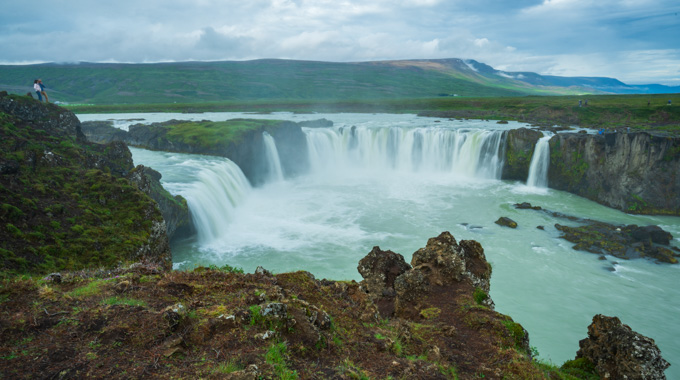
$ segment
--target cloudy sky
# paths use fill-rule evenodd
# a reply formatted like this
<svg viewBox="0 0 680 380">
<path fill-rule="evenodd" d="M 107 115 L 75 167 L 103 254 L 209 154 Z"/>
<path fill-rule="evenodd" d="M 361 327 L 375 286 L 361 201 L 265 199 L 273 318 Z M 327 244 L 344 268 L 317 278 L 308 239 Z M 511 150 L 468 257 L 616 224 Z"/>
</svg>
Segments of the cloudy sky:
<svg viewBox="0 0 680 380">
<path fill-rule="evenodd" d="M 206 60 L 245 60 L 261 58 L 277 58 L 344 62 L 373 60 L 453 58 L 474 59 L 505 71 L 533 71 L 542 74 L 569 76 L 612 76 L 630 84 L 651 83 L 680 85 L 680 0 L 294 0 L 126 0 L 104 1 L 82 0 L 3 1 L 0 17 L 0 63 L 71 62 L 144 62 Z"/>
</svg>

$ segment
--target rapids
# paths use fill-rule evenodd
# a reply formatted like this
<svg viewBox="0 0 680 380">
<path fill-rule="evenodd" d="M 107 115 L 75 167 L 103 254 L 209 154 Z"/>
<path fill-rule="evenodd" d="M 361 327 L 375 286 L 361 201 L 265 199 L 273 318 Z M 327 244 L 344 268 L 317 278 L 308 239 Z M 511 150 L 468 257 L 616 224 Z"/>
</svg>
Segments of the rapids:
<svg viewBox="0 0 680 380">
<path fill-rule="evenodd" d="M 259 265 L 276 272 L 307 270 L 319 278 L 360 281 L 356 263 L 376 245 L 403 254 L 408 263 L 413 252 L 442 231 L 449 230 L 457 240 L 470 239 L 480 241 L 493 268 L 490 291 L 498 311 L 510 315 L 530 332 L 531 345 L 538 349 L 541 358 L 559 364 L 574 357 L 594 314 L 616 315 L 633 329 L 656 340 L 665 359 L 673 365 L 665 372 L 669 378 L 680 378 L 680 327 L 674 319 L 680 314 L 680 289 L 677 285 L 680 265 L 660 265 L 644 260 L 625 261 L 610 257 L 602 261 L 594 254 L 572 250 L 570 243 L 561 239 L 553 224 L 572 224 L 539 211 L 514 209 L 513 203 L 529 202 L 552 211 L 614 223 L 646 225 L 655 224 L 673 233 L 676 247 L 680 240 L 680 217 L 632 216 L 564 192 L 542 187 L 538 161 L 534 180 L 527 183 L 499 181 L 502 163 L 498 158 L 503 148 L 503 131 L 525 125 L 516 122 L 505 125 L 482 121 L 438 120 L 411 115 L 363 114 L 329 114 L 319 115 L 214 113 L 194 115 L 158 114 L 102 115 L 78 115 L 81 120 L 103 120 L 115 118 L 117 127 L 126 128 L 130 119 L 144 118 L 146 123 L 172 119 L 221 120 L 238 117 L 281 119 L 297 121 L 326 118 L 336 123 L 333 128 L 306 129 L 311 167 L 309 175 L 282 179 L 278 174 L 274 147 L 268 147 L 271 179 L 265 186 L 252 188 L 236 165 L 224 158 L 149 151 L 131 148 L 135 164 L 144 164 L 161 172 L 163 185 L 172 193 L 186 197 L 200 232 L 196 237 L 173 242 L 173 261 L 176 269 L 190 269 L 197 265 L 228 264 L 252 272 Z M 519 222 L 516 231 L 493 224 L 502 215 Z"/>
</svg>

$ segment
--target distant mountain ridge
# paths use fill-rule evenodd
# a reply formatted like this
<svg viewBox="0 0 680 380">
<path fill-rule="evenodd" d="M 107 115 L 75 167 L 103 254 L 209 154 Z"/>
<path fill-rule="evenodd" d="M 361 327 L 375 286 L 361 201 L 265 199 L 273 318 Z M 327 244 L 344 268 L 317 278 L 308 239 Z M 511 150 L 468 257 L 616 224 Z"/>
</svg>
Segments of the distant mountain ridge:
<svg viewBox="0 0 680 380">
<path fill-rule="evenodd" d="M 476 97 L 542 95 L 567 95 L 601 93 L 680 93 L 680 88 L 657 85 L 628 85 L 614 78 L 546 76 L 531 72 L 505 72 L 477 61 L 452 58 L 446 59 L 405 60 L 340 63 L 331 62 L 266 59 L 248 61 L 186 62 L 141 64 L 97 63 L 83 63 L 23 65 L 0 65 L 0 90 L 21 94 L 32 93 L 33 78 L 42 78 L 52 99 L 56 101 L 100 104 L 141 103 L 190 103 L 211 101 L 302 100 L 358 100 L 460 96 Z"/>
</svg>

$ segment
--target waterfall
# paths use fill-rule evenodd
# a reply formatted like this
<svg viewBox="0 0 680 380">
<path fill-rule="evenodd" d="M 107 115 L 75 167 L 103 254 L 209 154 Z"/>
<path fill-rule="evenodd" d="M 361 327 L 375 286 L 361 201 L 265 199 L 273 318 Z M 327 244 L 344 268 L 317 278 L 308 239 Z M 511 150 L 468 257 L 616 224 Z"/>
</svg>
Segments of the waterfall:
<svg viewBox="0 0 680 380">
<path fill-rule="evenodd" d="M 274 138 L 267 132 L 263 132 L 263 136 L 265 151 L 265 158 L 267 165 L 268 178 L 268 182 L 272 182 L 281 181 L 284 179 L 283 172 L 277 148 L 275 142 Z"/>
<path fill-rule="evenodd" d="M 225 159 L 225 161 L 211 164 L 205 167 L 196 175 L 197 179 L 189 187 L 179 192 L 187 200 L 193 221 L 198 233 L 198 239 L 202 244 L 210 242 L 221 235 L 224 224 L 230 221 L 235 208 L 240 205 L 251 191 L 251 187 L 247 179 L 239 167 L 231 161 Z"/>
<path fill-rule="evenodd" d="M 548 178 L 547 180 L 550 158 L 549 141 L 553 134 L 548 133 L 538 140 L 533 153 L 526 186 L 546 188 L 548 184 Z"/>
<path fill-rule="evenodd" d="M 350 169 L 359 168 L 376 171 L 443 172 L 465 177 L 499 179 L 503 162 L 500 152 L 503 132 L 496 130 L 467 130 L 440 128 L 414 128 L 384 127 L 380 128 L 362 127 L 340 128 L 302 128 L 307 137 L 310 162 L 314 171 L 331 168 L 342 169 Z"/>
</svg>

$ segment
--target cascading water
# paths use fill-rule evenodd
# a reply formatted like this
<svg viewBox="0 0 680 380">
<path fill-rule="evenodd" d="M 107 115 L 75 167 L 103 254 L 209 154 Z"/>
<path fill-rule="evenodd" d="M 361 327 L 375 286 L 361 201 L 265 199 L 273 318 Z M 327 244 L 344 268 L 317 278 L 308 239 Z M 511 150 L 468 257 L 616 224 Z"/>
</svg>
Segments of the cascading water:
<svg viewBox="0 0 680 380">
<path fill-rule="evenodd" d="M 265 151 L 265 157 L 267 165 L 268 177 L 268 182 L 275 182 L 284 180 L 283 172 L 278 152 L 274 138 L 267 132 L 263 132 L 263 136 Z"/>
<path fill-rule="evenodd" d="M 180 193 L 187 201 L 198 236 L 199 244 L 209 244 L 222 235 L 225 224 L 229 222 L 235 208 L 239 206 L 250 192 L 251 187 L 247 179 L 239 167 L 231 161 L 225 159 L 224 161 L 205 166 L 196 176 L 196 181 Z"/>
<path fill-rule="evenodd" d="M 499 179 L 502 167 L 501 151 L 502 131 L 494 130 L 469 130 L 438 128 L 414 128 L 410 129 L 394 127 L 373 128 L 369 127 L 320 128 L 305 128 L 312 166 L 313 170 L 332 167 L 344 169 L 359 168 L 376 171 L 390 170 L 412 172 L 447 172 L 461 177 Z"/>
<path fill-rule="evenodd" d="M 549 141 L 553 134 L 547 134 L 540 138 L 535 147 L 530 166 L 527 182 L 527 186 L 533 187 L 546 188 L 548 184 L 548 178 L 547 180 L 550 158 Z"/>
</svg>

